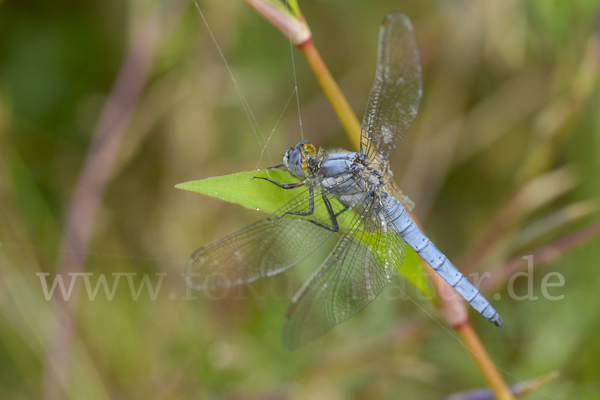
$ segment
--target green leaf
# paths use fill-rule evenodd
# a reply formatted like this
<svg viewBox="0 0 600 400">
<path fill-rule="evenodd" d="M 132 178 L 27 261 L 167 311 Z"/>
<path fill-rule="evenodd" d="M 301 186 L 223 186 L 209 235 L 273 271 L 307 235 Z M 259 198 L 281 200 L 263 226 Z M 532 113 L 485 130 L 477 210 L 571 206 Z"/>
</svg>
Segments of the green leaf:
<svg viewBox="0 0 600 400">
<path fill-rule="evenodd" d="M 299 181 L 288 172 L 275 170 L 251 171 L 187 182 L 176 185 L 176 188 L 193 192 L 216 198 L 254 210 L 261 211 L 273 214 L 283 205 L 302 192 L 303 188 L 291 189 L 283 189 L 262 179 L 255 179 L 255 177 L 268 177 L 280 183 L 293 183 Z"/>
<path fill-rule="evenodd" d="M 420 256 L 408 245 L 406 253 L 400 272 L 403 276 L 406 279 L 414 286 L 428 299 L 434 300 L 436 293 L 432 288 L 429 276 L 425 270 L 420 260 Z"/>
<path fill-rule="evenodd" d="M 283 189 L 263 179 L 254 179 L 258 177 L 268 177 L 280 183 L 295 183 L 299 180 L 286 171 L 273 169 L 267 170 L 244 172 L 182 183 L 175 186 L 176 188 L 193 192 L 216 198 L 232 203 L 240 205 L 246 208 L 264 212 L 274 214 L 284 205 L 304 191 L 305 187 L 293 189 Z M 421 264 L 418 255 L 407 245 L 407 252 L 403 263 L 399 271 L 403 276 L 428 298 L 433 295 L 428 277 Z M 308 217 L 289 216 L 292 218 L 308 218 L 329 224 L 329 217 L 324 210 L 315 210 L 315 214 Z M 352 216 L 348 216 L 339 222 L 341 229 L 345 228 L 348 222 L 352 220 Z M 335 210 L 342 207 L 334 205 L 335 199 L 330 199 Z"/>
<path fill-rule="evenodd" d="M 296 0 L 288 0 L 287 3 L 288 7 L 289 7 L 296 18 L 300 18 L 300 11 Z"/>
</svg>

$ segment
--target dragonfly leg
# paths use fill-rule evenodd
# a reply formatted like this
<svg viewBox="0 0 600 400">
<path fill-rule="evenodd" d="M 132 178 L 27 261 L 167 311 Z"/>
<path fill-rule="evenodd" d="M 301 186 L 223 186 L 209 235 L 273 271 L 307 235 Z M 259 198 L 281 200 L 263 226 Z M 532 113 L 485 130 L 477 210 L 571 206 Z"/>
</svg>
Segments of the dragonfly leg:
<svg viewBox="0 0 600 400">
<path fill-rule="evenodd" d="M 324 193 L 322 193 L 322 197 L 332 223 L 332 226 L 328 226 L 324 224 L 317 221 L 311 220 L 307 220 L 307 221 L 325 229 L 335 232 L 339 231 L 339 225 L 336 218 L 331 205 Z M 305 212 L 287 211 L 276 218 L 281 218 L 287 215 L 309 216 L 314 214 L 314 193 L 312 185 L 309 188 L 309 210 Z M 340 213 L 344 212 L 347 208 L 346 206 Z"/>
<path fill-rule="evenodd" d="M 309 220 L 308 221 L 316 225 L 336 233 L 339 229 L 339 225 L 336 217 L 348 209 L 346 205 L 338 214 L 334 214 L 331 204 L 325 195 L 325 193 L 322 193 L 322 197 L 332 223 L 332 226 L 328 226 L 317 221 Z M 309 186 L 309 210 L 305 213 L 301 212 L 287 211 L 276 218 L 281 218 L 286 215 L 311 216 L 314 212 L 314 194 L 313 187 Z M 255 176 L 254 178 L 267 180 L 267 181 L 276 185 L 284 189 L 290 189 L 299 187 L 305 185 L 304 181 L 293 183 L 288 183 L 282 184 L 270 178 L 264 177 L 259 177 Z"/>
<path fill-rule="evenodd" d="M 337 221 L 336 215 L 333 211 L 332 207 L 327 197 L 326 197 L 324 192 L 322 192 L 322 197 L 327 210 L 332 224 L 332 231 L 337 232 L 339 229 L 339 225 Z M 345 208 L 343 211 L 348 208 L 345 205 Z"/>
<path fill-rule="evenodd" d="M 304 185 L 304 181 L 297 182 L 293 183 L 285 183 L 283 184 L 276 181 L 270 178 L 266 177 L 260 177 L 256 176 L 253 178 L 258 179 L 262 179 L 274 184 L 281 188 L 286 189 L 290 189 L 300 187 Z"/>
<path fill-rule="evenodd" d="M 341 210 L 334 214 L 334 215 L 336 218 L 340 215 L 342 214 L 349 209 L 349 206 L 345 205 L 344 206 Z"/>
<path fill-rule="evenodd" d="M 264 169 L 276 169 L 286 166 L 282 163 L 272 166 L 267 167 Z"/>
</svg>

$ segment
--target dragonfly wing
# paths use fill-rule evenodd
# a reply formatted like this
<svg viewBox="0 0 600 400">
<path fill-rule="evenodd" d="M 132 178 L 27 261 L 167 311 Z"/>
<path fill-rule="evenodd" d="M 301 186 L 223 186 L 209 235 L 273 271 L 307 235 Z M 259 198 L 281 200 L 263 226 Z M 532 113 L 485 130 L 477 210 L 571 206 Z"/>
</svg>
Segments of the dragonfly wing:
<svg viewBox="0 0 600 400">
<path fill-rule="evenodd" d="M 402 190 L 398 188 L 398 187 L 394 180 L 391 180 L 390 183 L 386 189 L 387 189 L 388 194 L 400 201 L 405 210 L 410 214 L 414 208 L 415 204 L 406 194 L 404 194 Z"/>
<path fill-rule="evenodd" d="M 337 243 L 333 251 L 295 296 L 288 310 L 283 336 L 284 345 L 291 349 L 297 348 L 322 335 L 338 324 L 358 313 L 378 296 L 388 282 L 396 273 L 402 263 L 406 250 L 406 244 L 400 237 L 388 229 L 389 221 L 386 213 L 380 213 L 380 208 L 372 201 L 360 211 L 356 213 L 347 230 Z M 381 220 L 380 214 L 386 214 L 385 219 Z"/>
<path fill-rule="evenodd" d="M 379 156 L 380 162 L 388 159 L 390 154 L 407 131 L 416 116 L 422 95 L 422 73 L 419 53 L 412 25 L 408 17 L 399 13 L 392 13 L 385 17 L 380 28 L 376 77 L 370 96 L 363 120 L 361 139 L 362 150 L 371 159 Z"/>
<path fill-rule="evenodd" d="M 276 215 L 268 217 L 196 250 L 188 261 L 185 272 L 186 283 L 194 290 L 208 290 L 245 284 L 261 278 L 277 274 L 297 264 L 307 257 L 333 233 L 322 226 L 332 226 L 325 208 L 320 188 L 314 186 L 314 211 L 311 215 L 303 216 L 288 214 L 282 217 L 285 212 L 308 213 L 310 209 L 310 197 L 309 189 L 298 195 L 279 210 Z M 340 217 L 344 217 L 344 207 L 334 199 L 329 199 L 335 213 L 340 213 Z"/>
</svg>

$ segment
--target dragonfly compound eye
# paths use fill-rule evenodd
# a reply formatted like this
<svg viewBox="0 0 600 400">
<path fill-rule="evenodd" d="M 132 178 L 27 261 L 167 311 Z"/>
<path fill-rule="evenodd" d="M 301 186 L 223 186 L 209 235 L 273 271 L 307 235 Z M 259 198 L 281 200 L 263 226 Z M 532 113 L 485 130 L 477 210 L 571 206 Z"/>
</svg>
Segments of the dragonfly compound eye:
<svg viewBox="0 0 600 400">
<path fill-rule="evenodd" d="M 288 160 L 288 168 L 292 174 L 301 177 L 305 176 L 305 172 L 306 162 L 302 153 L 300 149 L 293 149 L 289 155 Z"/>
</svg>

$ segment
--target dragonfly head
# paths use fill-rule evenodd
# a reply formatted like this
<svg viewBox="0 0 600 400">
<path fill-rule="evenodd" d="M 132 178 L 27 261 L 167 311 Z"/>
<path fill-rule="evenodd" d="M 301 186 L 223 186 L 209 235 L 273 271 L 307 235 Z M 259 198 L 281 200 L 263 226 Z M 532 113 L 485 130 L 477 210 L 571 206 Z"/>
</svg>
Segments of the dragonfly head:
<svg viewBox="0 0 600 400">
<path fill-rule="evenodd" d="M 294 147 L 287 149 L 283 157 L 283 163 L 292 174 L 299 177 L 304 177 L 308 175 L 308 159 L 314 157 L 315 153 L 316 153 L 315 148 L 309 141 L 299 141 Z"/>
</svg>

